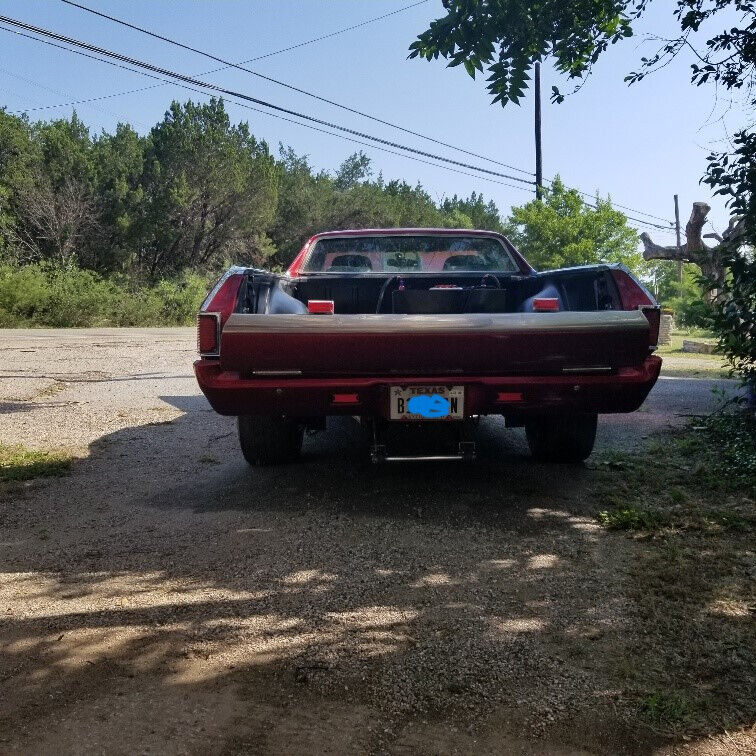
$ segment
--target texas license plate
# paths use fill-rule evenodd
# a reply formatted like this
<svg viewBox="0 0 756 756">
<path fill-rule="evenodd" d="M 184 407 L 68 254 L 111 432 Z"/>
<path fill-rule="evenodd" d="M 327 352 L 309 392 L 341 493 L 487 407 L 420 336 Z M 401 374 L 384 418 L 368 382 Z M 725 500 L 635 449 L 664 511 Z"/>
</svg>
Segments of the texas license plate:
<svg viewBox="0 0 756 756">
<path fill-rule="evenodd" d="M 410 386 L 406 387 L 392 386 L 390 390 L 390 420 L 414 421 L 433 420 L 460 420 L 464 418 L 464 386 Z"/>
</svg>

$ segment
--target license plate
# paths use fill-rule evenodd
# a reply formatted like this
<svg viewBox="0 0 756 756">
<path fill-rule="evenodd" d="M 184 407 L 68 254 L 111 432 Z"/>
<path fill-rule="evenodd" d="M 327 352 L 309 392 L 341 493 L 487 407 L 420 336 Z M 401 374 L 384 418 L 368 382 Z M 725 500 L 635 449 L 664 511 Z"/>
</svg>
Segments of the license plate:
<svg viewBox="0 0 756 756">
<path fill-rule="evenodd" d="M 390 391 L 390 420 L 414 421 L 435 420 L 460 420 L 464 418 L 464 386 L 413 386 L 405 387 L 391 386 Z"/>
</svg>

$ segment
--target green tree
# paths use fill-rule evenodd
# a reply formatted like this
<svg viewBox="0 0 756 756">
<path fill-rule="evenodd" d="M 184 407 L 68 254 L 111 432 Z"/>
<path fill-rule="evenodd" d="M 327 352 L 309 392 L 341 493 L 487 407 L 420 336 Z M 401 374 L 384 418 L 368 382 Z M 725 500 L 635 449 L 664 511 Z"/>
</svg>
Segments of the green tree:
<svg viewBox="0 0 756 756">
<path fill-rule="evenodd" d="M 472 191 L 470 198 L 460 198 L 455 194 L 451 199 L 447 198 L 442 202 L 441 207 L 442 212 L 449 215 L 451 222 L 444 224 L 451 227 L 474 228 L 502 232 L 503 226 L 499 211 L 493 201 L 485 202 L 483 195 Z M 470 225 L 457 225 L 452 219 L 455 215 L 462 224 L 466 218 Z"/>
<path fill-rule="evenodd" d="M 533 200 L 520 207 L 513 207 L 505 228 L 506 234 L 530 263 L 538 269 L 548 269 L 605 262 L 619 262 L 640 273 L 645 263 L 638 251 L 638 239 L 636 231 L 628 226 L 626 217 L 612 207 L 609 200 L 599 199 L 595 209 L 587 205 L 577 191 L 566 188 L 557 176 L 551 188 L 545 191 L 543 202 Z"/>
<path fill-rule="evenodd" d="M 633 35 L 633 25 L 646 11 L 654 0 L 448 0 L 442 0 L 446 15 L 434 21 L 410 46 L 410 56 L 431 60 L 444 57 L 450 66 L 463 65 L 471 77 L 485 70 L 492 99 L 504 105 L 521 100 L 530 79 L 529 73 L 536 62 L 551 60 L 558 71 L 570 79 L 584 79 L 609 46 Z M 729 88 L 742 86 L 744 79 L 753 79 L 756 4 L 753 0 L 664 0 L 679 24 L 679 35 L 665 42 L 655 55 L 641 60 L 641 70 L 628 76 L 629 81 L 636 81 L 692 44 L 692 35 L 723 11 L 736 9 L 744 23 L 740 28 L 727 29 L 709 38 L 698 53 L 700 62 L 692 67 L 694 83 L 715 81 Z M 554 86 L 553 97 L 559 102 L 564 96 Z"/>
<path fill-rule="evenodd" d="M 275 211 L 278 191 L 278 172 L 267 145 L 252 137 L 247 124 L 231 125 L 222 100 L 213 99 L 207 104 L 173 102 L 162 122 L 152 129 L 145 158 L 143 240 L 137 252 L 139 267 L 151 277 L 165 273 L 175 273 L 186 267 L 202 270 L 214 269 L 233 259 L 243 263 L 260 264 L 273 252 L 266 231 Z"/>
<path fill-rule="evenodd" d="M 23 186 L 17 188 L 15 198 L 17 221 L 14 234 L 16 245 L 26 259 L 49 259 L 64 265 L 76 264 L 82 246 L 98 226 L 93 179 L 92 142 L 88 129 L 74 112 L 70 120 L 58 119 L 47 123 L 39 122 L 32 126 L 31 135 L 38 158 L 29 168 L 28 179 Z"/>
<path fill-rule="evenodd" d="M 94 236 L 81 252 L 80 261 L 85 266 L 103 272 L 126 271 L 134 261 L 135 252 L 141 240 L 144 193 L 142 182 L 149 139 L 141 137 L 130 125 L 119 123 L 114 134 L 104 133 L 94 141 L 93 153 L 95 193 L 97 199 L 99 223 L 99 233 Z"/>
<path fill-rule="evenodd" d="M 279 197 L 275 216 L 269 233 L 277 252 L 272 262 L 280 267 L 286 267 L 295 256 L 307 238 L 317 231 L 324 230 L 326 208 L 332 197 L 333 191 L 333 179 L 324 171 L 315 173 L 310 165 L 307 156 L 298 156 L 292 148 L 280 144 L 279 181 Z"/>
<path fill-rule="evenodd" d="M 26 120 L 9 114 L 0 108 L 0 256 L 10 255 L 16 239 L 18 219 L 18 194 L 29 186 L 34 169 L 40 159 L 31 136 L 31 128 Z"/>
</svg>

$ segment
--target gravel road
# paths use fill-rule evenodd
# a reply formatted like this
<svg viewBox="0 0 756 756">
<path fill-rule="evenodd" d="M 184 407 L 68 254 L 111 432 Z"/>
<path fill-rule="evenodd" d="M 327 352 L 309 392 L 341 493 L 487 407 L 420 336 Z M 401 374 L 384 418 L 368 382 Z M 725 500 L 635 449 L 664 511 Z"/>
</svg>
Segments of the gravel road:
<svg viewBox="0 0 756 756">
<path fill-rule="evenodd" d="M 369 466 L 364 463 L 357 426 L 349 419 L 330 422 L 327 432 L 306 439 L 301 464 L 250 470 L 238 453 L 234 421 L 212 413 L 192 378 L 193 329 L 94 329 L 55 331 L 0 331 L 0 441 L 37 448 L 65 448 L 77 457 L 72 475 L 0 488 L 0 754 L 121 753 L 413 753 L 671 753 L 674 746 L 630 729 L 614 671 L 626 634 L 638 632 L 622 590 L 632 546 L 596 528 L 592 468 L 537 465 L 528 459 L 523 434 L 489 418 L 480 427 L 481 459 L 470 465 L 433 463 Z M 734 391 L 732 382 L 663 378 L 639 413 L 601 418 L 598 449 L 627 449 L 642 445 L 646 437 L 714 406 L 713 386 Z"/>
</svg>

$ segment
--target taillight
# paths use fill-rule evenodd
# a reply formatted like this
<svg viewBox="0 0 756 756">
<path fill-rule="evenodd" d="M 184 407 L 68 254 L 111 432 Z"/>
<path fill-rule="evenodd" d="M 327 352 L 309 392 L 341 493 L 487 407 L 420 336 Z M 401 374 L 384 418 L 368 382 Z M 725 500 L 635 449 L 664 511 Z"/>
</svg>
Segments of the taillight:
<svg viewBox="0 0 756 756">
<path fill-rule="evenodd" d="M 661 310 L 659 306 L 642 306 L 641 309 L 649 322 L 649 346 L 655 349 L 658 345 L 661 317 Z"/>
<path fill-rule="evenodd" d="M 218 357 L 220 350 L 220 337 L 224 324 L 235 310 L 238 295 L 244 276 L 240 273 L 229 273 L 223 276 L 211 291 L 203 303 L 197 321 L 197 329 L 198 351 L 204 357 Z"/>
<path fill-rule="evenodd" d="M 218 313 L 199 313 L 197 319 L 197 349 L 200 354 L 204 356 L 217 356 L 219 352 L 220 322 Z"/>
<path fill-rule="evenodd" d="M 641 309 L 649 323 L 649 347 L 655 349 L 658 343 L 661 313 L 659 306 L 651 294 L 625 270 L 613 269 L 611 272 L 619 293 L 622 309 L 627 310 Z"/>
<path fill-rule="evenodd" d="M 559 298 L 544 297 L 542 298 L 534 298 L 532 303 L 534 312 L 555 312 L 559 311 Z"/>
</svg>

